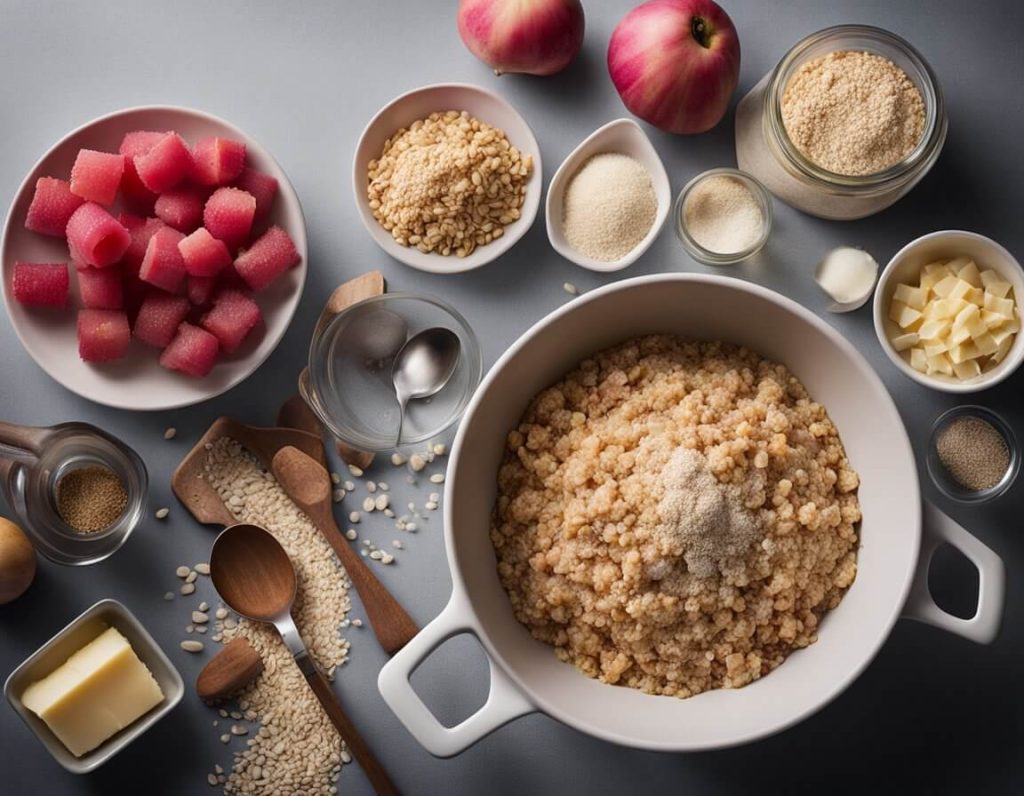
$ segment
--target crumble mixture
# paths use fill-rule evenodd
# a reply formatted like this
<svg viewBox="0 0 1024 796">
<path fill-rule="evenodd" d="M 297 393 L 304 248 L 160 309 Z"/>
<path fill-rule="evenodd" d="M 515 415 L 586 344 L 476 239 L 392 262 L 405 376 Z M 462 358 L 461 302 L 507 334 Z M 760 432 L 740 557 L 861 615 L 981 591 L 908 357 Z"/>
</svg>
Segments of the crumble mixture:
<svg viewBox="0 0 1024 796">
<path fill-rule="evenodd" d="M 589 358 L 558 383 L 537 395 L 508 439 L 490 535 L 497 554 L 499 575 L 519 622 L 587 676 L 653 693 L 686 697 L 711 689 L 741 687 L 777 668 L 792 651 L 815 642 L 820 618 L 837 604 L 856 576 L 858 481 L 827 412 L 784 367 L 743 348 L 658 335 L 634 339 Z"/>
</svg>

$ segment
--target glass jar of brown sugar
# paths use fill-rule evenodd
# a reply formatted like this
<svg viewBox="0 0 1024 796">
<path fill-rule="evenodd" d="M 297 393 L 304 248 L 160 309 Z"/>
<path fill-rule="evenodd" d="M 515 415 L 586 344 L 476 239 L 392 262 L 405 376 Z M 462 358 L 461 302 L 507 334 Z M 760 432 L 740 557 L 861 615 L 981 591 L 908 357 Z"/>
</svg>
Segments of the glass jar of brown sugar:
<svg viewBox="0 0 1024 796">
<path fill-rule="evenodd" d="M 909 43 L 892 33 L 869 26 L 845 25 L 824 29 L 801 40 L 782 59 L 740 102 L 736 114 L 736 149 L 739 168 L 755 176 L 779 199 L 802 211 L 823 218 L 845 220 L 867 217 L 893 204 L 915 186 L 936 162 L 946 137 L 947 124 L 941 88 L 930 66 Z M 838 173 L 815 161 L 792 140 L 784 120 L 783 101 L 788 87 L 804 65 L 840 52 L 880 56 L 902 71 L 916 88 L 924 108 L 918 141 L 896 162 L 872 173 Z M 835 76 L 826 69 L 821 78 L 827 83 Z"/>
</svg>

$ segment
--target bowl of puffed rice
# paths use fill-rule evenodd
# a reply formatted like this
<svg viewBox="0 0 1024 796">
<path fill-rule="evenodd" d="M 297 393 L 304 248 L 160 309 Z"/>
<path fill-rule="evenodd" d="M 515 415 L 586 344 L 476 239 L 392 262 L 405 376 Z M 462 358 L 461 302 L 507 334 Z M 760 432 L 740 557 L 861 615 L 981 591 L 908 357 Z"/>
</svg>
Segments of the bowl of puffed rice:
<svg viewBox="0 0 1024 796">
<path fill-rule="evenodd" d="M 510 104 L 493 92 L 468 84 L 436 84 L 408 91 L 388 103 L 370 120 L 359 141 L 353 161 L 353 193 L 360 216 L 371 236 L 386 253 L 413 268 L 433 273 L 460 273 L 484 266 L 511 248 L 534 223 L 542 194 L 541 158 L 537 141 L 523 118 Z"/>
</svg>

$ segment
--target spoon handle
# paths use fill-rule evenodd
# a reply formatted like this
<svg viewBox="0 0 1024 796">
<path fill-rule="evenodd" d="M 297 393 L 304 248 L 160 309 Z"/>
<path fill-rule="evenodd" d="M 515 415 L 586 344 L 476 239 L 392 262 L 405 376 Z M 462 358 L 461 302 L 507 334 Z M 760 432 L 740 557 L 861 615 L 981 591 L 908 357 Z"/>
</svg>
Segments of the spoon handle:
<svg viewBox="0 0 1024 796">
<path fill-rule="evenodd" d="M 341 706 L 331 685 L 316 666 L 303 667 L 306 679 L 331 721 L 361 767 L 364 773 L 379 796 L 397 796 L 399 792 L 378 760 Z"/>
<path fill-rule="evenodd" d="M 399 395 L 397 396 L 400 410 L 398 422 L 398 428 L 396 436 L 395 445 L 396 448 L 400 446 L 401 442 L 405 416 L 409 399 L 407 396 Z"/>
</svg>

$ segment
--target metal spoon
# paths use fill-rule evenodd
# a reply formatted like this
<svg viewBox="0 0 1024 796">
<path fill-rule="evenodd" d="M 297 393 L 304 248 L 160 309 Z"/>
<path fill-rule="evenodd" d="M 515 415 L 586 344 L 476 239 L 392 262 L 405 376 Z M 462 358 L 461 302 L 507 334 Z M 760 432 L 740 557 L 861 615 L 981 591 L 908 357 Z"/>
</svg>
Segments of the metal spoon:
<svg viewBox="0 0 1024 796">
<path fill-rule="evenodd" d="M 432 327 L 415 334 L 404 344 L 395 357 L 392 368 L 392 379 L 400 409 L 399 425 L 395 445 L 400 445 L 407 404 L 410 400 L 430 397 L 439 392 L 450 380 L 457 366 L 461 353 L 461 345 L 459 337 L 449 329 L 442 327 Z"/>
<path fill-rule="evenodd" d="M 285 550 L 269 532 L 255 525 L 237 524 L 226 529 L 215 539 L 210 559 L 210 576 L 221 598 L 237 613 L 252 620 L 274 625 L 339 734 L 351 750 L 378 794 L 397 794 L 397 790 L 341 706 L 337 696 L 311 656 L 296 627 L 291 611 L 297 588 L 295 570 Z"/>
</svg>

